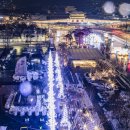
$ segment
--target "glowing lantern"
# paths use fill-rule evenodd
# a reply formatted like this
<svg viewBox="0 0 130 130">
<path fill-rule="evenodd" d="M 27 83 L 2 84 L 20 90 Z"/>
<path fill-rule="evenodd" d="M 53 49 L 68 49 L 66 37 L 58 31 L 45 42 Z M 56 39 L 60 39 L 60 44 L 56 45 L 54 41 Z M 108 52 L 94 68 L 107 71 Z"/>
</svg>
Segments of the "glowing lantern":
<svg viewBox="0 0 130 130">
<path fill-rule="evenodd" d="M 26 81 L 20 84 L 20 92 L 23 96 L 27 96 L 31 94 L 32 90 L 32 86 L 31 86 L 30 82 Z"/>
</svg>

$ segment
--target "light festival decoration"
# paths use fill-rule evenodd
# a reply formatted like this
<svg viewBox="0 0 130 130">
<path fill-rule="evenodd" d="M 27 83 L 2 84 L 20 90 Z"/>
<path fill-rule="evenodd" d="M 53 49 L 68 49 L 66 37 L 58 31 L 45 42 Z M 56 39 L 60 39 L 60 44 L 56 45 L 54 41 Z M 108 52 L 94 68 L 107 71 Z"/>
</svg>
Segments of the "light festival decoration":
<svg viewBox="0 0 130 130">
<path fill-rule="evenodd" d="M 59 93 L 58 97 L 60 98 L 64 98 L 64 85 L 63 85 L 61 72 L 59 60 L 58 53 L 56 53 L 55 62 L 56 69 L 57 77 L 58 84 L 57 85 L 60 90 L 59 89 Z"/>
<path fill-rule="evenodd" d="M 20 85 L 19 89 L 21 94 L 26 97 L 26 96 L 30 95 L 32 91 L 32 87 L 30 83 L 31 82 L 26 81 L 24 83 L 23 81 Z"/>
<path fill-rule="evenodd" d="M 71 128 L 71 124 L 69 120 L 68 119 L 68 112 L 67 107 L 64 103 L 63 112 L 63 116 L 60 123 L 61 125 L 61 127 L 68 127 L 68 130 L 72 129 Z"/>
<path fill-rule="evenodd" d="M 105 13 L 110 14 L 114 13 L 115 11 L 115 6 L 113 2 L 109 1 L 108 1 L 104 3 L 103 8 L 105 12 Z"/>
<path fill-rule="evenodd" d="M 100 44 L 103 43 L 103 39 L 102 39 L 101 35 L 94 33 L 92 33 L 90 34 L 86 36 L 85 36 L 83 40 L 85 44 L 88 44 L 94 46 L 96 48 L 100 49 Z"/>
<path fill-rule="evenodd" d="M 62 31 L 57 31 L 56 36 L 56 42 L 60 42 L 61 32 Z"/>
<path fill-rule="evenodd" d="M 53 61 L 51 51 L 49 52 L 48 65 L 48 85 L 49 89 L 48 94 L 48 111 L 49 109 L 48 113 L 49 119 L 49 124 L 50 130 L 55 130 L 56 128 L 55 129 L 56 126 L 55 113 L 56 115 L 55 110 L 55 99 L 54 94 L 55 96 L 54 92 L 53 88 L 54 90 L 54 82 L 53 84 L 54 79 L 54 75 L 53 68 L 54 70 L 53 66 L 54 68 L 53 63 Z"/>
<path fill-rule="evenodd" d="M 38 87 L 36 90 L 36 94 L 40 94 L 40 89 Z"/>
<path fill-rule="evenodd" d="M 31 105 L 35 105 L 36 103 L 36 99 L 37 101 L 36 96 L 31 95 L 30 94 L 27 98 L 28 103 Z"/>
<path fill-rule="evenodd" d="M 119 12 L 122 16 L 127 17 L 129 14 L 130 16 L 130 4 L 126 3 L 123 3 L 119 5 Z"/>
<path fill-rule="evenodd" d="M 57 84 L 59 88 L 60 88 L 58 97 L 60 98 L 64 98 L 65 97 L 64 92 L 64 87 L 62 79 L 61 71 L 59 59 L 58 53 L 56 53 L 55 60 L 55 64 L 56 68 L 57 78 L 58 84 Z M 68 111 L 66 105 L 67 104 L 64 104 L 63 113 L 62 119 L 60 123 L 61 125 L 61 127 L 68 127 L 68 130 L 70 130 L 71 126 L 71 122 L 70 124 L 68 116 Z"/>
</svg>

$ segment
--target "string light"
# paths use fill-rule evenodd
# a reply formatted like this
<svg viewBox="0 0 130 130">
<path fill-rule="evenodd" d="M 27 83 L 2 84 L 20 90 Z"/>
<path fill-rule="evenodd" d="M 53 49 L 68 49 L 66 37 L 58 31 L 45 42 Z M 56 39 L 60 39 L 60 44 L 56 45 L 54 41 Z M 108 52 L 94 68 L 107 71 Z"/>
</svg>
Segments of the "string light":
<svg viewBox="0 0 130 130">
<path fill-rule="evenodd" d="M 65 97 L 64 92 L 64 87 L 62 79 L 61 71 L 59 59 L 58 55 L 56 52 L 55 62 L 57 77 L 58 85 L 57 83 L 59 90 L 60 88 L 58 97 L 60 98 L 64 98 Z M 64 104 L 63 111 L 63 115 L 62 119 L 60 123 L 61 127 L 68 127 L 68 130 L 70 130 L 71 126 L 71 124 L 68 117 L 68 111 L 66 105 L 67 104 Z"/>
<path fill-rule="evenodd" d="M 55 96 L 54 98 L 55 94 L 53 89 L 54 87 L 54 82 L 53 84 L 54 79 L 54 75 L 53 68 L 54 70 L 52 55 L 50 50 L 49 54 L 48 63 L 48 85 L 49 89 L 48 94 L 48 107 L 49 111 L 48 112 L 49 120 L 49 124 L 50 130 L 55 130 L 56 125 L 55 114 L 56 116 L 55 111 Z"/>
<path fill-rule="evenodd" d="M 60 88 L 59 95 L 58 96 L 59 98 L 63 98 L 64 96 L 64 85 L 63 85 L 61 72 L 59 60 L 58 54 L 56 52 L 55 63 L 57 76 L 58 85 L 57 83 L 58 88 Z"/>
<path fill-rule="evenodd" d="M 68 130 L 70 130 L 71 126 L 71 124 L 68 119 L 68 111 L 66 105 L 64 105 L 63 110 L 63 117 L 61 121 L 61 125 L 64 127 L 68 127 Z"/>
</svg>

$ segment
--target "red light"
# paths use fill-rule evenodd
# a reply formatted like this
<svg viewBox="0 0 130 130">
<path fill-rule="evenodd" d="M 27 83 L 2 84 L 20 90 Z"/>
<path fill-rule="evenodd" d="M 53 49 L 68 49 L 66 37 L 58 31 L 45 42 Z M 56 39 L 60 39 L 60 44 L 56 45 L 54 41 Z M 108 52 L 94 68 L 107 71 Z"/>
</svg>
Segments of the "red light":
<svg viewBox="0 0 130 130">
<path fill-rule="evenodd" d="M 127 70 L 130 74 L 130 60 L 129 60 L 127 68 Z"/>
</svg>

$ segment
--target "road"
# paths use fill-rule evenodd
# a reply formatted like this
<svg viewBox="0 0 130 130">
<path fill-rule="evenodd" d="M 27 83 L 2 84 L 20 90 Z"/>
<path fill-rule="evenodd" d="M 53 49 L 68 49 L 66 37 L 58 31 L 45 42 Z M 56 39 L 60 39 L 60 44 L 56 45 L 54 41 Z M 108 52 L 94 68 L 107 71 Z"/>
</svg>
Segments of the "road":
<svg viewBox="0 0 130 130">
<path fill-rule="evenodd" d="M 127 39 L 125 40 L 117 36 L 113 35 L 112 38 L 113 43 L 113 47 L 124 47 L 124 45 L 128 44 L 126 45 L 130 46 L 130 42 L 127 41 Z M 111 37 L 110 36 L 110 38 L 111 38 Z"/>
</svg>

